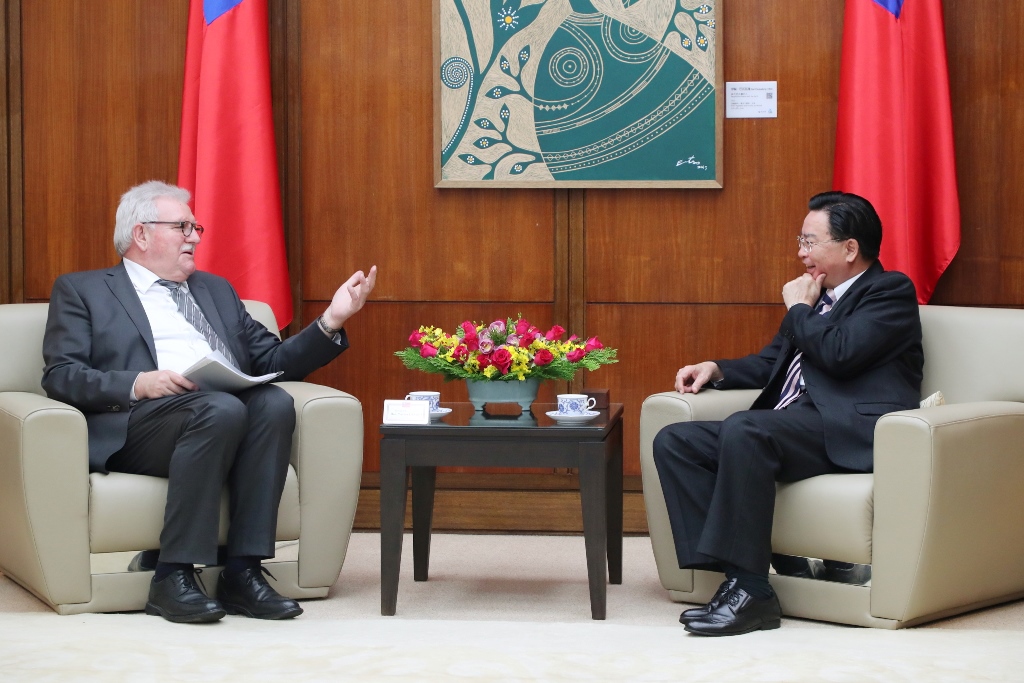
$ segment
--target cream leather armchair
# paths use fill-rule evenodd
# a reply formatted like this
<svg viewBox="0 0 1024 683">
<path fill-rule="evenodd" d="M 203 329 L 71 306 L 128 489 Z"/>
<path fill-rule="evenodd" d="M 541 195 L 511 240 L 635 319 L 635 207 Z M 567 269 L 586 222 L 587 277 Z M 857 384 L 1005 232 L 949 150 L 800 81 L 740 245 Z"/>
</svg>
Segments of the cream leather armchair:
<svg viewBox="0 0 1024 683">
<path fill-rule="evenodd" d="M 872 565 L 872 580 L 866 587 L 776 574 L 769 577 L 786 615 L 879 628 L 901 628 L 1024 596 L 1024 401 L 1024 365 L 1019 358 L 1024 332 L 1024 310 L 921 306 L 925 358 L 923 396 L 941 390 L 948 404 L 883 415 L 875 430 L 874 474 L 825 475 L 778 487 L 772 539 L 773 552 Z M 643 483 L 649 528 L 661 582 L 675 601 L 707 602 L 723 579 L 720 573 L 678 569 L 663 493 L 652 455 L 652 441 L 663 425 L 688 420 L 718 420 L 750 406 L 758 391 L 706 391 L 693 396 L 670 392 L 651 395 L 642 407 L 640 434 Z"/>
<path fill-rule="evenodd" d="M 165 479 L 119 473 L 101 474 L 88 472 L 86 422 L 79 410 L 46 397 L 40 386 L 43 368 L 42 343 L 48 304 L 14 304 L 0 307 L 0 570 L 62 614 L 143 610 L 152 572 L 127 572 L 125 561 L 117 573 L 100 569 L 102 554 L 158 548 L 167 488 Z M 290 468 L 279 510 L 277 541 L 298 541 L 297 559 L 271 563 L 277 591 L 292 598 L 324 597 L 339 575 L 346 553 L 357 504 L 362 467 L 363 427 L 361 405 L 354 397 L 335 389 L 302 382 L 281 382 L 294 399 L 297 417 Z M 278 328 L 270 307 L 261 302 L 245 301 L 249 314 L 277 334 Z M 227 500 L 223 497 L 221 517 L 221 543 L 225 542 Z M 205 574 L 207 589 L 213 591 L 217 572 Z"/>
</svg>

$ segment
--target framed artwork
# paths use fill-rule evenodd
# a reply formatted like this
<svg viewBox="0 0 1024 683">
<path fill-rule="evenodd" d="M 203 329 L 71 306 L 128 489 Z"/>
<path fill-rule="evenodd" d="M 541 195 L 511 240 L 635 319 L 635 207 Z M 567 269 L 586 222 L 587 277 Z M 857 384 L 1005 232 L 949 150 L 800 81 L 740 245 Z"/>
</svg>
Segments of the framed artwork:
<svg viewBox="0 0 1024 683">
<path fill-rule="evenodd" d="M 720 0 L 434 0 L 434 170 L 436 187 L 643 187 L 720 188 L 722 184 L 722 126 L 724 111 Z"/>
</svg>

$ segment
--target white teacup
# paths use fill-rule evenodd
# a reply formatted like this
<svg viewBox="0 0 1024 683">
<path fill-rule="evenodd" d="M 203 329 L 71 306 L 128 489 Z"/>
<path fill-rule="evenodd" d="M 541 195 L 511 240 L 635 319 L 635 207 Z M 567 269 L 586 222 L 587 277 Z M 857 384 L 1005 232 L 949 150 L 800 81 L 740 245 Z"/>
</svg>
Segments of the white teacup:
<svg viewBox="0 0 1024 683">
<path fill-rule="evenodd" d="M 593 409 L 596 404 L 596 399 L 583 394 L 557 394 L 558 412 L 565 415 L 582 415 Z"/>
<path fill-rule="evenodd" d="M 421 400 L 429 402 L 430 412 L 435 413 L 439 411 L 439 407 L 440 393 L 436 391 L 413 391 L 405 396 L 405 400 Z"/>
</svg>

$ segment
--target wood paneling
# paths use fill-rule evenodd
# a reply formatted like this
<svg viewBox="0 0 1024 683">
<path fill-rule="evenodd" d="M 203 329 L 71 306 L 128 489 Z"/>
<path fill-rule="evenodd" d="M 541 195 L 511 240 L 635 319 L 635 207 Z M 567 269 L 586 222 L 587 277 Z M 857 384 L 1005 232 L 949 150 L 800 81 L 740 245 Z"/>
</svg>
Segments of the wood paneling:
<svg viewBox="0 0 1024 683">
<path fill-rule="evenodd" d="M 113 219 L 118 197 L 130 186 L 151 178 L 175 180 L 176 172 L 188 0 L 103 0 L 33 0 L 22 3 L 24 187 L 25 298 L 47 299 L 54 278 L 65 272 L 107 266 L 118 261 L 112 245 Z"/>
<path fill-rule="evenodd" d="M 1024 164 L 1024 61 L 1024 3 L 995 0 L 945 0 L 944 8 L 961 218 L 961 248 L 933 293 L 932 304 L 1024 306 Z"/>
<path fill-rule="evenodd" d="M 588 334 L 598 333 L 606 345 L 618 348 L 620 362 L 586 374 L 585 386 L 610 389 L 610 401 L 624 403 L 624 472 L 628 475 L 639 475 L 639 431 L 640 409 L 645 398 L 654 393 L 672 390 L 677 370 L 685 365 L 711 359 L 737 357 L 759 351 L 777 330 L 785 311 L 781 302 L 777 305 L 646 305 L 592 304 L 587 306 Z"/>
<path fill-rule="evenodd" d="M 303 2 L 301 18 L 302 88 L 302 188 L 304 242 L 303 285 L 306 300 L 327 300 L 340 276 L 377 264 L 381 270 L 375 299 L 395 301 L 509 301 L 552 302 L 554 293 L 555 193 L 549 190 L 437 190 L 432 187 L 432 133 L 431 2 L 342 2 L 322 0 Z"/>
</svg>

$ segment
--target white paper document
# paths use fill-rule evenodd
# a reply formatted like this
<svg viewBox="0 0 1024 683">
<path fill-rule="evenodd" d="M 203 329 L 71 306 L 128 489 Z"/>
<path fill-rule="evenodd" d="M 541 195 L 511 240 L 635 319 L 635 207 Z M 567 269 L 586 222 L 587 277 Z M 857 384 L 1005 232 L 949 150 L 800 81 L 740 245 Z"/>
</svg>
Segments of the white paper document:
<svg viewBox="0 0 1024 683">
<path fill-rule="evenodd" d="M 776 118 L 778 114 L 777 93 L 777 81 L 750 81 L 746 82 L 726 82 L 726 118 Z"/>
<path fill-rule="evenodd" d="M 429 402 L 417 400 L 397 400 L 385 399 L 384 404 L 383 424 L 404 425 L 426 425 L 430 424 Z"/>
<path fill-rule="evenodd" d="M 283 373 L 277 372 L 255 377 L 243 373 L 232 365 L 223 354 L 215 350 L 194 364 L 181 374 L 198 385 L 201 391 L 211 391 L 238 392 L 270 381 Z"/>
</svg>

